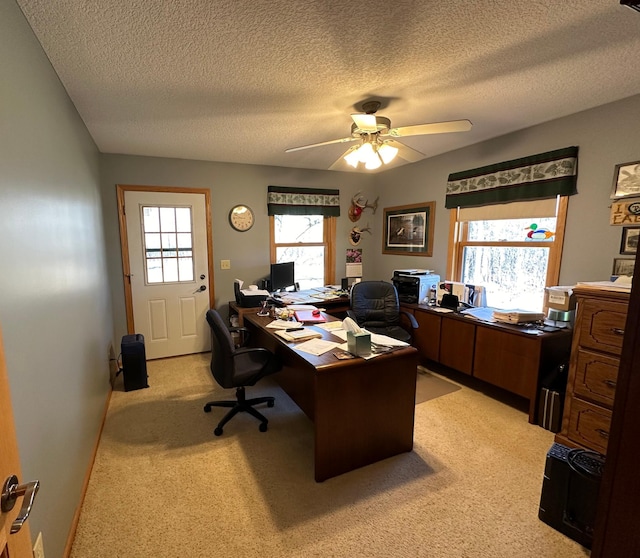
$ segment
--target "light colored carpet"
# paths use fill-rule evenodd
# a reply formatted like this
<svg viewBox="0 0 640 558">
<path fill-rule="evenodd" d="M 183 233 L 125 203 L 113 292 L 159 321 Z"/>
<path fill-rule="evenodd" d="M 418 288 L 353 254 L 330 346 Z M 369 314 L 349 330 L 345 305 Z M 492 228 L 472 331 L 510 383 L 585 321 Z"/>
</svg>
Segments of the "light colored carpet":
<svg viewBox="0 0 640 558">
<path fill-rule="evenodd" d="M 150 388 L 131 392 L 114 391 L 71 556 L 75 558 L 201 557 L 214 556 L 229 558 L 370 557 L 567 558 L 588 556 L 588 551 L 537 519 L 537 514 L 546 453 L 553 442 L 553 433 L 527 423 L 526 414 L 466 387 L 417 405 L 414 451 L 317 484 L 313 479 L 311 423 L 270 378 L 251 389 L 251 395 L 274 394 L 277 406 L 263 410 L 270 420 L 268 433 L 259 433 L 257 420 L 245 414 L 233 418 L 219 439 L 212 432 L 224 409 L 203 413 L 203 404 L 212 399 L 229 399 L 234 392 L 219 389 L 208 371 L 208 354 L 150 362 L 148 367 Z"/>
<path fill-rule="evenodd" d="M 462 388 L 461 386 L 440 376 L 421 366 L 418 366 L 418 370 L 416 386 L 416 405 L 456 391 Z"/>
</svg>

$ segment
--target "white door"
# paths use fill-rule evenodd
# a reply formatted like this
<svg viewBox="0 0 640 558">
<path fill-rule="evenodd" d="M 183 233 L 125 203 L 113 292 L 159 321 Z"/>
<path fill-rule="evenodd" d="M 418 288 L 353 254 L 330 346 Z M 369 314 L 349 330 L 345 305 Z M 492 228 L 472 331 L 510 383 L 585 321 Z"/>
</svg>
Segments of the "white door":
<svg viewBox="0 0 640 558">
<path fill-rule="evenodd" d="M 208 255 L 205 194 L 142 191 L 126 190 L 125 195 L 125 210 L 129 259 L 134 330 L 144 336 L 146 359 L 153 359 L 202 352 L 210 350 L 210 334 L 205 315 L 209 307 L 208 278 Z"/>
</svg>

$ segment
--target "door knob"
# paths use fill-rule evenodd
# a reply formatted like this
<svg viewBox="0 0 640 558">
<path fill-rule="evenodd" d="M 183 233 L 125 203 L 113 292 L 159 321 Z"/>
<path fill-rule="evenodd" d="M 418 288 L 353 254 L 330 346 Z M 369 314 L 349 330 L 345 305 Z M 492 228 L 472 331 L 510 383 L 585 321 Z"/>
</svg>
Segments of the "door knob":
<svg viewBox="0 0 640 558">
<path fill-rule="evenodd" d="M 5 480 L 0 498 L 0 508 L 2 512 L 8 512 L 12 510 L 18 497 L 24 496 L 22 507 L 17 517 L 13 522 L 10 530 L 10 534 L 14 534 L 18 532 L 28 518 L 37 492 L 39 488 L 39 481 L 37 480 L 24 484 L 18 484 L 18 478 L 15 474 Z"/>
<path fill-rule="evenodd" d="M 195 292 L 194 290 L 194 294 L 200 292 L 206 291 L 207 287 L 205 285 L 201 285 Z"/>
</svg>

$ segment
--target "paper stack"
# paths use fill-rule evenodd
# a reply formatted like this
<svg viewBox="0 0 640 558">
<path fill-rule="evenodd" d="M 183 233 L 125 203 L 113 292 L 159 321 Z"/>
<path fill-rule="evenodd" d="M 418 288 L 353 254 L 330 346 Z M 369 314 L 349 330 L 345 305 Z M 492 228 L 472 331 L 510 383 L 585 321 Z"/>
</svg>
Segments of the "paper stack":
<svg viewBox="0 0 640 558">
<path fill-rule="evenodd" d="M 314 338 L 321 338 L 322 334 L 309 328 L 302 328 L 293 330 L 278 329 L 273 332 L 278 335 L 287 341 L 294 342 L 306 340 Z"/>
<path fill-rule="evenodd" d="M 493 318 L 499 322 L 513 324 L 518 324 L 539 321 L 545 319 L 545 314 L 541 313 L 517 310 L 506 310 L 502 311 L 498 310 L 493 310 Z"/>
</svg>

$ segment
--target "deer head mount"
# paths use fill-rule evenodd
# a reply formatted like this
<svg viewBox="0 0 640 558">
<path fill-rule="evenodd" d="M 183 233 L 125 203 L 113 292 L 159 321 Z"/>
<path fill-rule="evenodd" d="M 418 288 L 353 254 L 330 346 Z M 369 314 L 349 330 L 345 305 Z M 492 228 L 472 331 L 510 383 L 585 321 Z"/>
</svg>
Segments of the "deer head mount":
<svg viewBox="0 0 640 558">
<path fill-rule="evenodd" d="M 377 209 L 379 197 L 377 197 L 371 205 L 361 194 L 361 192 L 357 192 L 352 198 L 350 207 L 348 212 L 349 218 L 353 223 L 359 220 L 363 212 L 366 208 L 370 208 L 375 213 Z"/>
</svg>

